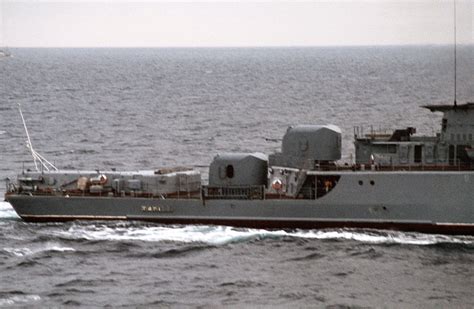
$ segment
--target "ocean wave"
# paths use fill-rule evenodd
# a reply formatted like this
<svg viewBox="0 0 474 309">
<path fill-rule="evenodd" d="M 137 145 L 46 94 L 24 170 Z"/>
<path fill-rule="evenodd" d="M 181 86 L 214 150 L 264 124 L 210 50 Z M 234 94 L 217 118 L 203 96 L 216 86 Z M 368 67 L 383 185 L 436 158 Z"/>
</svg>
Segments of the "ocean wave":
<svg viewBox="0 0 474 309">
<path fill-rule="evenodd" d="M 119 241 L 125 241 L 136 240 L 153 242 L 170 241 L 186 243 L 198 242 L 213 245 L 222 245 L 237 242 L 242 242 L 259 239 L 273 237 L 285 237 L 287 233 L 283 231 L 271 231 L 248 229 L 237 229 L 225 226 L 189 226 L 170 227 L 156 226 L 152 227 L 148 226 L 144 227 L 112 226 L 104 225 L 78 225 L 74 224 L 66 231 L 60 231 L 54 232 L 57 236 L 69 239 L 104 240 Z"/>
<path fill-rule="evenodd" d="M 10 247 L 6 247 L 2 249 L 3 251 L 15 256 L 20 257 L 21 257 L 38 254 L 40 253 L 51 252 L 73 252 L 77 251 L 73 248 L 69 247 L 63 247 L 56 243 L 47 243 L 39 247 L 31 247 L 33 248 L 23 247 L 16 248 Z"/>
<path fill-rule="evenodd" d="M 293 234 L 294 237 L 322 239 L 338 239 L 353 240 L 367 243 L 380 244 L 396 244 L 419 245 L 431 245 L 443 243 L 448 243 L 468 245 L 474 245 L 474 237 L 468 236 L 454 236 L 435 234 L 426 234 L 411 232 L 388 231 L 372 230 L 342 229 L 337 230 L 299 231 Z"/>
<path fill-rule="evenodd" d="M 0 307 L 22 306 L 24 306 L 30 303 L 39 301 L 42 298 L 38 295 L 30 294 L 25 294 L 22 292 L 13 291 L 15 292 L 9 293 L 1 293 L 4 294 L 0 296 Z"/>
<path fill-rule="evenodd" d="M 68 239 L 82 239 L 98 241 L 102 240 L 109 241 L 137 241 L 160 242 L 167 241 L 187 243 L 197 242 L 212 245 L 221 245 L 267 239 L 295 238 L 329 240 L 343 239 L 375 244 L 433 245 L 443 243 L 467 245 L 474 245 L 474 237 L 464 236 L 430 235 L 426 234 L 389 231 L 345 229 L 329 230 L 310 230 L 306 231 L 300 230 L 293 231 L 234 228 L 225 226 L 207 226 L 199 225 L 177 226 L 128 226 L 124 224 L 114 225 L 99 224 L 85 225 L 73 223 L 68 230 L 52 232 L 57 236 Z"/>
</svg>

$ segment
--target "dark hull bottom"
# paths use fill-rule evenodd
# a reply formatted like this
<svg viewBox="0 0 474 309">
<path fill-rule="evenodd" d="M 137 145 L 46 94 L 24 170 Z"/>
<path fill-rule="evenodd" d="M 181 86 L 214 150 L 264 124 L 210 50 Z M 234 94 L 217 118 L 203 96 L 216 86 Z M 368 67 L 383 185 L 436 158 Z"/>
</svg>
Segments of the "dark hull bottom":
<svg viewBox="0 0 474 309">
<path fill-rule="evenodd" d="M 315 229 L 338 228 L 356 228 L 389 230 L 393 230 L 409 232 L 417 232 L 433 234 L 460 235 L 474 235 L 474 224 L 455 224 L 405 223 L 389 222 L 351 221 L 322 221 L 310 220 L 306 221 L 296 220 L 248 220 L 201 218 L 198 219 L 194 218 L 136 217 L 98 216 L 47 216 L 23 215 L 22 219 L 28 222 L 62 222 L 78 220 L 133 220 L 153 222 L 162 224 L 203 225 L 219 225 L 248 228 L 269 229 Z"/>
</svg>

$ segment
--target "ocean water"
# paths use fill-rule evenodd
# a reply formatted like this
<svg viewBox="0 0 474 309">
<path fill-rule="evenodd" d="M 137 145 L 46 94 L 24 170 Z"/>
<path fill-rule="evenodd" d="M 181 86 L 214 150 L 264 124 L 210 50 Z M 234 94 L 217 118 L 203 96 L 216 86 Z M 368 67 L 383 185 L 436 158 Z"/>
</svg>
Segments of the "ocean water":
<svg viewBox="0 0 474 309">
<path fill-rule="evenodd" d="M 438 130 L 441 116 L 418 107 L 429 103 L 453 103 L 453 48 L 442 46 L 416 46 L 411 47 L 156 49 L 12 49 L 13 57 L 0 59 L 0 179 L 12 178 L 24 168 L 32 168 L 17 107 L 21 103 L 34 148 L 61 168 L 130 170 L 177 166 L 197 166 L 206 178 L 206 169 L 213 156 L 220 152 L 274 152 L 280 148 L 280 140 L 289 124 L 335 124 L 343 129 L 343 160 L 351 160 L 353 125 L 389 128 L 415 126 L 420 133 L 432 134 Z M 8 203 L 0 202 L 0 307 L 124 306 L 183 307 L 318 307 L 335 308 L 358 307 L 436 307 L 469 308 L 474 307 L 474 270 L 474 237 L 452 236 L 356 229 L 306 230 L 260 230 L 215 226 L 168 226 L 139 222 L 83 222 L 30 224 L 21 221 Z M 461 46 L 458 50 L 458 102 L 474 101 L 474 47 Z"/>
</svg>

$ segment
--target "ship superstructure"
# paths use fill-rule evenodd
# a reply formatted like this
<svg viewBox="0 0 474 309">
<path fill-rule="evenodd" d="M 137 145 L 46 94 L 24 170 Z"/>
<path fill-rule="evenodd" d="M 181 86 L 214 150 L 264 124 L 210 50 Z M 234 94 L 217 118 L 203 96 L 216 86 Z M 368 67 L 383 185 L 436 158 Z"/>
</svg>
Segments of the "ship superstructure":
<svg viewBox="0 0 474 309">
<path fill-rule="evenodd" d="M 412 127 L 395 131 L 389 134 L 377 132 L 372 130 L 364 135 L 360 129 L 356 128 L 355 133 L 356 164 L 376 165 L 384 168 L 396 167 L 401 168 L 405 167 L 414 168 L 420 167 L 431 168 L 439 168 L 470 169 L 473 159 L 471 150 L 474 145 L 474 102 L 461 105 L 432 105 L 422 106 L 433 112 L 443 112 L 441 131 L 435 136 L 415 136 L 416 129 Z"/>
</svg>

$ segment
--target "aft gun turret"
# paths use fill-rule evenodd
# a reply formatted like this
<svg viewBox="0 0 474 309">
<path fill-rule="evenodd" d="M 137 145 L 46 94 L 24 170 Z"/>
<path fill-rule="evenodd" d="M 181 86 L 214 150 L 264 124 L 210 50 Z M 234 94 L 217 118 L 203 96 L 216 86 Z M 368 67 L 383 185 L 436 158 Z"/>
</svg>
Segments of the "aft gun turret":
<svg viewBox="0 0 474 309">
<path fill-rule="evenodd" d="M 292 168 L 312 170 L 322 166 L 332 165 L 341 158 L 341 132 L 340 128 L 334 125 L 300 125 L 298 126 L 290 126 L 287 130 L 282 142 L 282 149 L 281 153 L 276 153 L 269 156 L 269 162 L 270 166 L 280 166 Z"/>
</svg>

